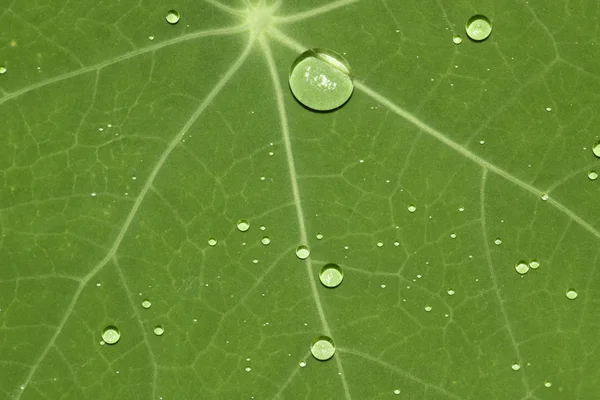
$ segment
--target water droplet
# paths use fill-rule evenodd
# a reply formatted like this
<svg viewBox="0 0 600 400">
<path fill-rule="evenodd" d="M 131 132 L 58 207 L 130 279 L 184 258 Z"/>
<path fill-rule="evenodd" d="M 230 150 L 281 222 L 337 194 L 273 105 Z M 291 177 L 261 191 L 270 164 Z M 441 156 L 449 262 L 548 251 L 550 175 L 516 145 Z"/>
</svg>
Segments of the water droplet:
<svg viewBox="0 0 600 400">
<path fill-rule="evenodd" d="M 395 389 L 394 392 L 395 395 L 399 395 L 401 393 L 400 389 Z"/>
<path fill-rule="evenodd" d="M 164 331 L 164 330 L 163 326 L 159 325 L 157 325 L 154 329 L 153 331 L 156 336 L 160 336 L 163 335 Z"/>
<path fill-rule="evenodd" d="M 548 112 L 551 112 L 552 110 L 552 108 L 551 107 L 547 107 L 544 109 Z"/>
<path fill-rule="evenodd" d="M 543 201 L 547 201 L 549 199 L 549 195 L 546 193 L 544 193 L 541 197 L 541 198 Z"/>
<path fill-rule="evenodd" d="M 269 237 L 266 236 L 261 239 L 261 243 L 264 245 L 269 245 L 270 243 L 271 242 Z"/>
<path fill-rule="evenodd" d="M 342 283 L 343 277 L 343 272 L 341 267 L 333 263 L 331 263 L 324 266 L 319 273 L 319 277 L 322 284 L 327 287 L 332 288 L 336 287 Z"/>
<path fill-rule="evenodd" d="M 217 240 L 215 238 L 211 238 L 208 240 L 208 244 L 211 246 L 215 246 L 217 244 Z"/>
<path fill-rule="evenodd" d="M 452 233 L 450 236 L 450 238 L 454 239 L 458 236 L 454 233 Z"/>
<path fill-rule="evenodd" d="M 102 340 L 107 344 L 111 345 L 117 343 L 120 339 L 121 335 L 119 329 L 115 326 L 111 325 L 106 327 L 105 327 L 102 334 Z"/>
<path fill-rule="evenodd" d="M 464 212 L 465 208 L 463 207 L 459 207 L 459 209 L 457 209 L 461 212 Z"/>
<path fill-rule="evenodd" d="M 467 22 L 465 28 L 466 32 L 470 39 L 474 41 L 482 41 L 486 39 L 490 36 L 492 29 L 492 25 L 489 19 L 483 15 L 479 14 L 471 17 Z"/>
<path fill-rule="evenodd" d="M 522 275 L 527 273 L 529 270 L 529 265 L 523 261 L 519 261 L 515 266 L 516 271 L 520 274 Z"/>
<path fill-rule="evenodd" d="M 536 259 L 532 259 L 529 263 L 529 267 L 534 270 L 538 268 L 540 264 Z"/>
<path fill-rule="evenodd" d="M 448 289 L 447 293 L 449 294 L 447 295 L 453 296 L 455 293 L 456 292 L 452 289 Z"/>
<path fill-rule="evenodd" d="M 592 170 L 588 172 L 588 178 L 593 181 L 594 179 L 595 181 L 598 177 L 598 173 L 597 172 Z"/>
<path fill-rule="evenodd" d="M 291 67 L 289 78 L 289 84 L 292 92 L 299 102 L 310 109 L 321 111 L 327 111 L 335 109 L 343 105 L 351 97 L 354 87 L 349 66 L 346 60 L 339 54 L 331 50 L 314 48 L 306 51 L 296 58 Z"/>
<path fill-rule="evenodd" d="M 407 208 L 409 212 L 414 213 L 416 210 L 416 206 L 415 206 L 411 204 L 411 206 L 410 204 Z"/>
<path fill-rule="evenodd" d="M 148 38 L 150 39 L 148 40 L 152 40 L 151 41 L 155 39 L 156 38 L 152 35 L 151 34 Z"/>
<path fill-rule="evenodd" d="M 426 312 L 430 312 L 432 309 L 432 307 L 428 305 L 429 306 L 425 306 L 425 308 L 424 308 Z"/>
<path fill-rule="evenodd" d="M 381 247 L 379 248 L 383 247 L 384 243 L 383 245 L 383 242 L 377 242 L 377 247 Z"/>
<path fill-rule="evenodd" d="M 454 44 L 458 44 L 457 45 L 462 43 L 462 37 L 458 35 L 454 35 L 452 40 Z"/>
<path fill-rule="evenodd" d="M 514 371 L 516 371 L 520 370 L 521 367 L 519 363 L 513 363 L 511 367 Z"/>
<path fill-rule="evenodd" d="M 316 236 L 317 239 L 319 240 L 323 239 L 324 236 L 320 233 L 319 232 Z"/>
<path fill-rule="evenodd" d="M 299 364 L 300 367 L 303 368 L 306 366 L 306 362 L 305 361 L 301 361 Z"/>
<path fill-rule="evenodd" d="M 146 309 L 150 308 L 151 306 L 151 302 L 149 300 L 145 299 L 142 303 L 142 307 Z"/>
<path fill-rule="evenodd" d="M 592 149 L 593 153 L 596 157 L 600 158 L 600 141 L 599 141 L 595 143 Z"/>
<path fill-rule="evenodd" d="M 494 243 L 499 246 L 500 245 L 502 244 L 502 240 L 498 238 L 496 239 L 495 239 Z"/>
<path fill-rule="evenodd" d="M 569 289 L 566 293 L 566 297 L 571 300 L 573 300 L 577 298 L 578 296 L 578 294 L 576 290 L 574 289 Z"/>
<path fill-rule="evenodd" d="M 335 346 L 333 341 L 330 337 L 326 336 L 318 336 L 313 342 L 310 349 L 313 356 L 318 360 L 324 361 L 329 359 L 334 356 L 335 350 Z"/>
<path fill-rule="evenodd" d="M 7 68 L 3 65 L 0 65 L 0 74 L 5 74 L 7 72 Z"/>
<path fill-rule="evenodd" d="M 260 228 L 260 230 L 264 231 L 266 228 L 264 225 L 261 225 Z"/>
<path fill-rule="evenodd" d="M 303 260 L 307 258 L 310 254 L 310 252 L 307 246 L 301 245 L 297 247 L 295 251 L 298 258 Z"/>
<path fill-rule="evenodd" d="M 180 14 L 178 11 L 174 10 L 169 10 L 165 18 L 166 19 L 168 23 L 173 25 L 178 23 L 180 19 Z"/>
<path fill-rule="evenodd" d="M 247 367 L 246 366 L 245 371 L 250 372 L 251 371 L 251 367 Z"/>
<path fill-rule="evenodd" d="M 244 219 L 240 219 L 237 223 L 237 227 L 239 231 L 244 232 L 245 232 L 249 229 L 250 225 L 248 221 Z"/>
<path fill-rule="evenodd" d="M 553 384 L 549 381 L 546 381 L 544 384 L 544 385 L 546 388 L 550 388 L 552 385 Z"/>
</svg>

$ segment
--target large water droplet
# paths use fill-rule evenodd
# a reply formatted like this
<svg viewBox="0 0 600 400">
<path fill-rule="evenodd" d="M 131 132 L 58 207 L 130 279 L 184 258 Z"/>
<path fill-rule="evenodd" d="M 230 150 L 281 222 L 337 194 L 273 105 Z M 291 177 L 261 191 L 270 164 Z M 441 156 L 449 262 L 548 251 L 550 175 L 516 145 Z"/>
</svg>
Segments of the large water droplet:
<svg viewBox="0 0 600 400">
<path fill-rule="evenodd" d="M 519 261 L 515 266 L 515 270 L 520 274 L 522 275 L 527 273 L 528 272 L 530 267 L 529 266 L 526 262 L 522 261 Z"/>
<path fill-rule="evenodd" d="M 595 143 L 592 149 L 593 153 L 596 157 L 600 158 L 600 141 L 599 141 Z"/>
<path fill-rule="evenodd" d="M 155 335 L 159 336 L 163 335 L 164 331 L 164 330 L 163 326 L 159 325 L 157 325 L 154 329 L 153 331 Z"/>
<path fill-rule="evenodd" d="M 289 84 L 292 92 L 298 101 L 308 108 L 319 111 L 327 111 L 335 109 L 343 105 L 351 97 L 354 87 L 349 66 L 346 60 L 339 54 L 331 50 L 315 48 L 306 51 L 296 58 L 291 68 L 289 78 Z"/>
<path fill-rule="evenodd" d="M 303 260 L 309 257 L 310 253 L 310 251 L 307 246 L 301 245 L 296 248 L 296 254 L 298 258 Z"/>
<path fill-rule="evenodd" d="M 119 329 L 115 326 L 111 325 L 106 327 L 105 327 L 102 334 L 102 340 L 107 344 L 111 345 L 117 343 L 120 339 L 121 335 Z"/>
<path fill-rule="evenodd" d="M 330 337 L 326 336 L 318 336 L 313 342 L 311 346 L 311 352 L 314 357 L 318 360 L 324 361 L 329 359 L 334 356 L 335 350 L 335 346 L 333 341 Z"/>
<path fill-rule="evenodd" d="M 467 35 L 469 36 L 469 38 L 475 41 L 482 41 L 486 39 L 490 36 L 492 29 L 492 25 L 489 19 L 483 15 L 479 14 L 471 17 L 467 22 L 465 27 Z"/>
<path fill-rule="evenodd" d="M 180 19 L 180 13 L 176 10 L 169 10 L 165 18 L 168 23 L 173 25 L 178 23 Z"/>
<path fill-rule="evenodd" d="M 322 284 L 327 287 L 332 288 L 336 287 L 342 283 L 343 277 L 343 271 L 341 267 L 333 263 L 331 263 L 324 266 L 319 273 L 319 277 Z"/>
<path fill-rule="evenodd" d="M 142 302 L 142 307 L 146 309 L 150 308 L 151 306 L 151 302 L 147 299 Z"/>
<path fill-rule="evenodd" d="M 595 171 L 593 170 L 588 172 L 588 178 L 593 181 L 594 179 L 595 181 L 598 177 L 598 173 Z"/>
<path fill-rule="evenodd" d="M 566 293 L 566 297 L 571 300 L 573 300 L 577 298 L 578 296 L 578 294 L 576 290 L 574 289 L 568 289 Z"/>
<path fill-rule="evenodd" d="M 237 227 L 239 231 L 244 232 L 248 230 L 250 226 L 250 224 L 247 220 L 243 219 L 240 219 L 237 223 Z"/>
</svg>

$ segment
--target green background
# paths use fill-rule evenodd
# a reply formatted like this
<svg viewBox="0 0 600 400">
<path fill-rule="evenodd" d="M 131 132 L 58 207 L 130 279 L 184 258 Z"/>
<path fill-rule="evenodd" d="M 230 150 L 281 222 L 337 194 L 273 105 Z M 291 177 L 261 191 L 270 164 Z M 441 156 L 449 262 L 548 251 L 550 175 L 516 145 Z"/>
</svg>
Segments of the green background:
<svg viewBox="0 0 600 400">
<path fill-rule="evenodd" d="M 586 174 L 600 165 L 590 149 L 598 139 L 600 88 L 598 2 L 446 1 L 284 1 L 280 4 L 186 0 L 167 2 L 155 0 L 89 1 L 26 0 L 7 2 L 0 11 L 0 63 L 8 67 L 0 82 L 0 399 L 600 399 L 599 181 L 591 181 Z M 286 84 L 291 63 L 303 50 L 313 47 L 330 48 L 346 57 L 357 81 L 352 99 L 340 109 L 330 113 L 313 113 L 296 102 Z M 488 40 L 475 44 L 464 36 L 464 22 L 479 12 L 494 23 Z M 308 351 L 315 336 L 330 334 L 338 349 L 331 361 L 317 362 Z M 318 283 L 318 269 L 332 261 L 344 268 L 344 282 L 333 290 Z M 122 337 L 116 345 L 99 345 L 106 325 L 118 325 Z M 541 267 L 519 276 L 515 263 L 538 259 Z M 302 243 L 311 248 L 309 260 L 298 260 L 293 250 Z M 169 25 L 164 17 L 171 7 L 182 13 L 178 25 Z M 237 231 L 236 222 L 244 217 L 252 224 L 247 232 Z M 579 298 L 568 301 L 565 291 L 575 287 Z M 162 337 L 152 334 L 156 324 L 165 327 Z M 459 46 L 451 41 L 456 33 L 464 38 Z M 144 298 L 153 302 L 150 309 L 141 308 Z"/>
</svg>

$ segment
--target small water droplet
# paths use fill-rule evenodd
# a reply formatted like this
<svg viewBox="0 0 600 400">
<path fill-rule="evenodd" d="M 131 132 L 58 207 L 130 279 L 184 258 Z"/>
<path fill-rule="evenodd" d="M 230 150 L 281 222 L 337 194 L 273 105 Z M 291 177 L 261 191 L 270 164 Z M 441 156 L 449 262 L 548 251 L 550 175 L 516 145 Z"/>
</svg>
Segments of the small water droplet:
<svg viewBox="0 0 600 400">
<path fill-rule="evenodd" d="M 498 246 L 502 244 L 502 240 L 498 238 L 497 239 L 496 238 L 494 242 L 496 246 L 497 244 Z"/>
<path fill-rule="evenodd" d="M 338 108 L 348 101 L 354 89 L 349 64 L 341 55 L 331 50 L 315 48 L 306 51 L 296 58 L 292 65 L 289 76 L 289 85 L 292 92 L 299 102 L 310 109 L 321 111 L 328 111 Z"/>
<path fill-rule="evenodd" d="M 142 303 L 142 307 L 146 309 L 150 308 L 151 306 L 151 302 L 149 300 L 145 299 Z"/>
<path fill-rule="evenodd" d="M 310 349 L 312 354 L 316 359 L 321 361 L 325 361 L 329 359 L 334 356 L 335 350 L 335 346 L 333 341 L 330 337 L 326 336 L 318 336 L 313 342 Z"/>
<path fill-rule="evenodd" d="M 540 264 L 536 259 L 532 259 L 529 263 L 529 267 L 534 270 L 538 268 Z"/>
<path fill-rule="evenodd" d="M 152 35 L 151 34 L 148 38 L 150 39 L 148 40 L 152 40 L 151 41 L 155 39 L 156 38 Z"/>
<path fill-rule="evenodd" d="M 247 367 L 246 366 L 245 371 L 250 372 L 251 371 L 251 367 Z"/>
<path fill-rule="evenodd" d="M 239 231 L 244 232 L 245 232 L 249 229 L 250 225 L 250 224 L 247 220 L 243 219 L 240 219 L 237 223 L 237 227 Z"/>
<path fill-rule="evenodd" d="M 100 287 L 103 285 L 99 282 L 97 282 L 96 285 L 96 287 Z"/>
<path fill-rule="evenodd" d="M 303 368 L 306 366 L 306 362 L 305 361 L 301 361 L 300 363 L 299 361 L 299 365 L 302 369 Z"/>
<path fill-rule="evenodd" d="M 214 247 L 217 243 L 217 240 L 214 238 L 210 238 L 208 241 L 208 243 L 209 245 Z"/>
<path fill-rule="evenodd" d="M 381 247 L 379 248 L 383 247 L 384 243 L 383 245 L 383 242 L 377 242 L 377 247 Z"/>
<path fill-rule="evenodd" d="M 168 23 L 173 25 L 178 23 L 180 19 L 180 13 L 176 10 L 169 10 L 165 18 Z"/>
<path fill-rule="evenodd" d="M 546 388 L 550 388 L 552 385 L 553 384 L 549 381 L 546 381 L 544 384 L 544 385 Z"/>
<path fill-rule="evenodd" d="M 458 236 L 454 233 L 452 233 L 450 236 L 450 238 L 454 239 Z"/>
<path fill-rule="evenodd" d="M 424 308 L 426 312 L 430 312 L 432 309 L 432 307 L 428 305 L 424 307 Z"/>
<path fill-rule="evenodd" d="M 380 286 L 383 290 L 384 288 L 385 290 L 386 286 L 385 284 L 381 284 Z"/>
<path fill-rule="evenodd" d="M 163 326 L 159 325 L 157 325 L 154 329 L 153 331 L 156 336 L 162 336 L 164 332 L 164 330 Z"/>
<path fill-rule="evenodd" d="M 527 273 L 528 272 L 530 267 L 529 266 L 525 261 L 519 261 L 515 266 L 515 270 L 520 274 L 522 275 Z"/>
<path fill-rule="evenodd" d="M 0 65 L 0 74 L 5 74 L 7 72 L 7 68 L 3 65 Z"/>
<path fill-rule="evenodd" d="M 592 149 L 593 153 L 596 157 L 600 158 L 600 141 L 599 141 L 595 143 Z"/>
<path fill-rule="evenodd" d="M 407 208 L 409 212 L 414 213 L 416 210 L 416 206 L 415 206 L 411 204 L 411 206 L 410 204 Z"/>
<path fill-rule="evenodd" d="M 454 44 L 458 44 L 457 45 L 462 43 L 462 37 L 458 35 L 454 35 L 452 40 Z"/>
<path fill-rule="evenodd" d="M 121 335 L 119 329 L 115 326 L 111 325 L 106 327 L 105 327 L 102 334 L 102 340 L 107 344 L 111 345 L 117 343 L 120 339 Z"/>
<path fill-rule="evenodd" d="M 597 179 L 598 177 L 598 173 L 595 171 L 593 170 L 588 172 L 588 178 L 593 181 Z"/>
<path fill-rule="evenodd" d="M 449 294 L 447 295 L 453 296 L 455 293 L 456 292 L 452 289 L 448 289 L 447 293 Z"/>
<path fill-rule="evenodd" d="M 521 367 L 519 363 L 513 363 L 511 367 L 514 371 L 516 371 L 520 370 Z"/>
<path fill-rule="evenodd" d="M 482 41 L 488 38 L 492 31 L 492 25 L 489 19 L 483 15 L 479 14 L 471 17 L 467 22 L 465 28 L 468 37 L 474 41 Z"/>
<path fill-rule="evenodd" d="M 319 274 L 319 277 L 322 284 L 327 287 L 332 288 L 336 287 L 340 285 L 343 279 L 343 270 L 339 265 L 332 263 L 323 266 Z"/>
<path fill-rule="evenodd" d="M 544 193 L 541 197 L 541 198 L 543 201 L 547 201 L 549 199 L 549 195 L 546 193 Z"/>
<path fill-rule="evenodd" d="M 303 260 L 309 257 L 310 253 L 310 251 L 307 246 L 301 245 L 297 247 L 295 252 L 298 258 Z"/>
<path fill-rule="evenodd" d="M 577 298 L 578 296 L 578 294 L 576 290 L 574 289 L 568 289 L 566 293 L 566 297 L 571 300 L 573 300 Z"/>
<path fill-rule="evenodd" d="M 463 207 L 459 207 L 459 209 L 457 209 L 461 212 L 464 212 L 465 208 Z"/>
<path fill-rule="evenodd" d="M 270 243 L 271 242 L 269 237 L 266 236 L 261 239 L 261 243 L 264 245 L 269 245 Z"/>
<path fill-rule="evenodd" d="M 319 240 L 323 239 L 324 236 L 320 233 L 319 232 L 316 236 L 317 239 Z"/>
<path fill-rule="evenodd" d="M 551 112 L 552 110 L 552 108 L 551 107 L 547 107 L 544 109 L 548 112 Z"/>
<path fill-rule="evenodd" d="M 261 225 L 260 228 L 260 230 L 264 231 L 266 228 L 264 225 Z"/>
<path fill-rule="evenodd" d="M 401 393 L 400 389 L 395 389 L 394 392 L 395 395 L 399 395 Z"/>
</svg>

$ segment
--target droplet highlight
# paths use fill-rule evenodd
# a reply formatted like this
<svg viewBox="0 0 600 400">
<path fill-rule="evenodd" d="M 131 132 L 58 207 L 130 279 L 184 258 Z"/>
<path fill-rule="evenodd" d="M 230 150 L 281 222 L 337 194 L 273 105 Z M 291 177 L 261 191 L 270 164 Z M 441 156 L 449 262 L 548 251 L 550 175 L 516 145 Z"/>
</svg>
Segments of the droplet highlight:
<svg viewBox="0 0 600 400">
<path fill-rule="evenodd" d="M 576 290 L 574 289 L 570 289 L 566 291 L 566 296 L 569 300 L 573 300 L 577 298 L 578 296 L 578 294 Z"/>
<path fill-rule="evenodd" d="M 120 339 L 121 335 L 119 329 L 115 326 L 112 325 L 105 327 L 102 333 L 102 341 L 106 344 L 113 345 L 111 344 L 116 344 Z"/>
<path fill-rule="evenodd" d="M 326 336 L 318 336 L 313 342 L 310 349 L 313 356 L 315 358 L 318 360 L 323 361 L 329 360 L 334 355 L 335 351 L 335 346 L 333 341 L 330 337 Z"/>
<path fill-rule="evenodd" d="M 162 336 L 164 333 L 164 329 L 162 325 L 157 325 L 154 329 L 153 331 L 156 336 Z"/>
<path fill-rule="evenodd" d="M 305 106 L 316 111 L 328 111 L 338 108 L 347 102 L 351 96 L 354 88 L 349 64 L 340 54 L 328 49 L 315 48 L 306 51 L 296 58 L 291 67 L 289 77 L 289 86 L 296 99 Z"/>
<path fill-rule="evenodd" d="M 336 287 L 340 285 L 343 279 L 343 272 L 342 268 L 338 265 L 333 263 L 329 263 L 322 267 L 319 274 L 319 278 L 322 284 L 328 288 L 332 288 Z"/>
<path fill-rule="evenodd" d="M 296 255 L 298 258 L 303 260 L 309 257 L 310 253 L 310 251 L 307 246 L 301 245 L 296 248 Z"/>
<path fill-rule="evenodd" d="M 492 25 L 490 20 L 486 16 L 479 14 L 470 17 L 465 26 L 466 33 L 471 40 L 476 41 L 482 41 L 488 38 L 492 31 Z"/>
<path fill-rule="evenodd" d="M 527 263 L 523 261 L 519 261 L 515 266 L 515 270 L 520 274 L 522 275 L 527 273 L 528 272 L 530 268 L 528 264 Z"/>
<path fill-rule="evenodd" d="M 173 25 L 178 23 L 180 19 L 180 13 L 176 10 L 169 10 L 166 15 L 165 18 L 168 23 Z"/>
<path fill-rule="evenodd" d="M 151 302 L 147 299 L 142 302 L 142 307 L 145 309 L 149 309 L 151 306 Z"/>
<path fill-rule="evenodd" d="M 237 229 L 242 232 L 246 232 L 250 227 L 250 223 L 246 220 L 244 219 L 240 219 L 237 223 Z"/>
</svg>

